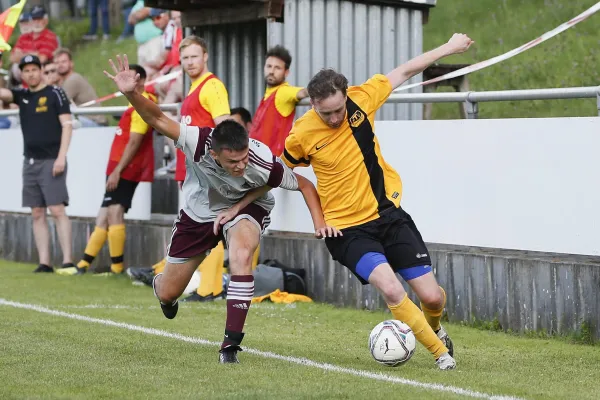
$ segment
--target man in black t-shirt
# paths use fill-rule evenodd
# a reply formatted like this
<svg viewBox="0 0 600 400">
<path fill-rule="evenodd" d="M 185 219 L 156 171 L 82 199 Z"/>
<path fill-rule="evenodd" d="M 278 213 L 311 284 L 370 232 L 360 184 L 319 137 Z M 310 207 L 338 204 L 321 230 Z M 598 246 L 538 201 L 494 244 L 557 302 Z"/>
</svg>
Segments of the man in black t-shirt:
<svg viewBox="0 0 600 400">
<path fill-rule="evenodd" d="M 53 272 L 50 259 L 50 239 L 46 217 L 48 208 L 55 220 L 59 240 L 63 255 L 63 267 L 73 267 L 71 251 L 71 224 L 65 210 L 69 200 L 66 184 L 66 176 L 67 170 L 66 157 L 72 134 L 72 120 L 69 103 L 66 95 L 62 89 L 56 86 L 47 86 L 42 79 L 41 63 L 38 57 L 31 55 L 26 55 L 19 64 L 23 80 L 27 85 L 28 89 L 0 89 L 0 99 L 6 103 L 13 102 L 18 105 L 24 144 L 22 206 L 32 208 L 33 231 L 39 258 L 40 264 L 34 272 Z"/>
</svg>

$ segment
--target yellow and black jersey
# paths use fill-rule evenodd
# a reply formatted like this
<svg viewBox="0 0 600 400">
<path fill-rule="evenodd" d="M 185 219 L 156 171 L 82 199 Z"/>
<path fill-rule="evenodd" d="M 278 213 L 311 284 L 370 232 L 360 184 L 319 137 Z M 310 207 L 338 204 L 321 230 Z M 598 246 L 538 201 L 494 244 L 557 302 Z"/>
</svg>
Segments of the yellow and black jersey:
<svg viewBox="0 0 600 400">
<path fill-rule="evenodd" d="M 325 124 L 314 110 L 310 110 L 295 123 L 286 141 L 283 159 L 288 166 L 292 167 L 312 165 L 317 181 L 317 188 L 327 224 L 341 229 L 362 224 L 377 219 L 382 211 L 399 207 L 402 191 L 402 184 L 398 173 L 383 160 L 378 140 L 374 134 L 374 120 L 376 111 L 381 107 L 392 92 L 392 87 L 386 76 L 377 74 L 362 85 L 349 87 L 347 93 L 347 112 L 345 120 L 339 128 L 330 128 Z"/>
</svg>

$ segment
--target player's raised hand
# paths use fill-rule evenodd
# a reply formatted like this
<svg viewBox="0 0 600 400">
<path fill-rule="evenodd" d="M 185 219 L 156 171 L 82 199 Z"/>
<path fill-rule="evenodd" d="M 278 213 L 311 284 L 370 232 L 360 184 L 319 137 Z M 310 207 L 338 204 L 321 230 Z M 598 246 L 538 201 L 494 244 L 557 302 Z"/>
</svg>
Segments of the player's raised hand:
<svg viewBox="0 0 600 400">
<path fill-rule="evenodd" d="M 334 237 L 343 236 L 342 232 L 337 229 L 335 227 L 327 226 L 326 226 L 321 228 L 317 228 L 315 231 L 315 236 L 318 238 Z"/>
<path fill-rule="evenodd" d="M 109 73 L 105 70 L 104 74 L 115 82 L 120 92 L 125 94 L 134 92 L 140 77 L 139 73 L 129 69 L 129 65 L 127 55 L 122 55 L 124 56 L 117 55 L 117 65 L 109 58 L 109 62 L 115 74 L 114 76 Z"/>
<path fill-rule="evenodd" d="M 449 46 L 450 54 L 455 54 L 462 53 L 468 50 L 474 42 L 470 37 L 465 34 L 459 33 L 455 33 L 450 39 L 447 44 Z"/>
</svg>

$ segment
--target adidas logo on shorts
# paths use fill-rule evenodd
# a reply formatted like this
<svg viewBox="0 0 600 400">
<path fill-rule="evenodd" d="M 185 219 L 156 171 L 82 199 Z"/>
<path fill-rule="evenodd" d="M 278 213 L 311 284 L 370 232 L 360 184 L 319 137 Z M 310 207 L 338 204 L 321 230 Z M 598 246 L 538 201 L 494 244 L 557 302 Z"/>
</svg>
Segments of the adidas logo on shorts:
<svg viewBox="0 0 600 400">
<path fill-rule="evenodd" d="M 237 303 L 239 304 L 234 304 L 233 307 L 246 310 L 248 309 L 248 307 L 246 303 Z"/>
</svg>

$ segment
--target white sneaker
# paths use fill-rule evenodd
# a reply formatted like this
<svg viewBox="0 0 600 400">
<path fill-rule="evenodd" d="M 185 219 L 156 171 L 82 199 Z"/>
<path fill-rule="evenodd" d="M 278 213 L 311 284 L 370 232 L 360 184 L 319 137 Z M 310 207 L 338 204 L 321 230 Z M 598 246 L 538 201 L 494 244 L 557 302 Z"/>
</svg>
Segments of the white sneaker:
<svg viewBox="0 0 600 400">
<path fill-rule="evenodd" d="M 445 330 L 441 325 L 440 329 L 436 331 L 435 332 L 437 336 L 444 344 L 447 348 L 448 349 L 448 353 L 452 358 L 454 354 L 453 343 L 449 336 Z"/>
<path fill-rule="evenodd" d="M 439 357 L 436 361 L 437 367 L 441 370 L 448 370 L 455 369 L 456 367 L 456 362 L 453 357 L 448 354 L 449 353 L 445 353 Z"/>
</svg>

